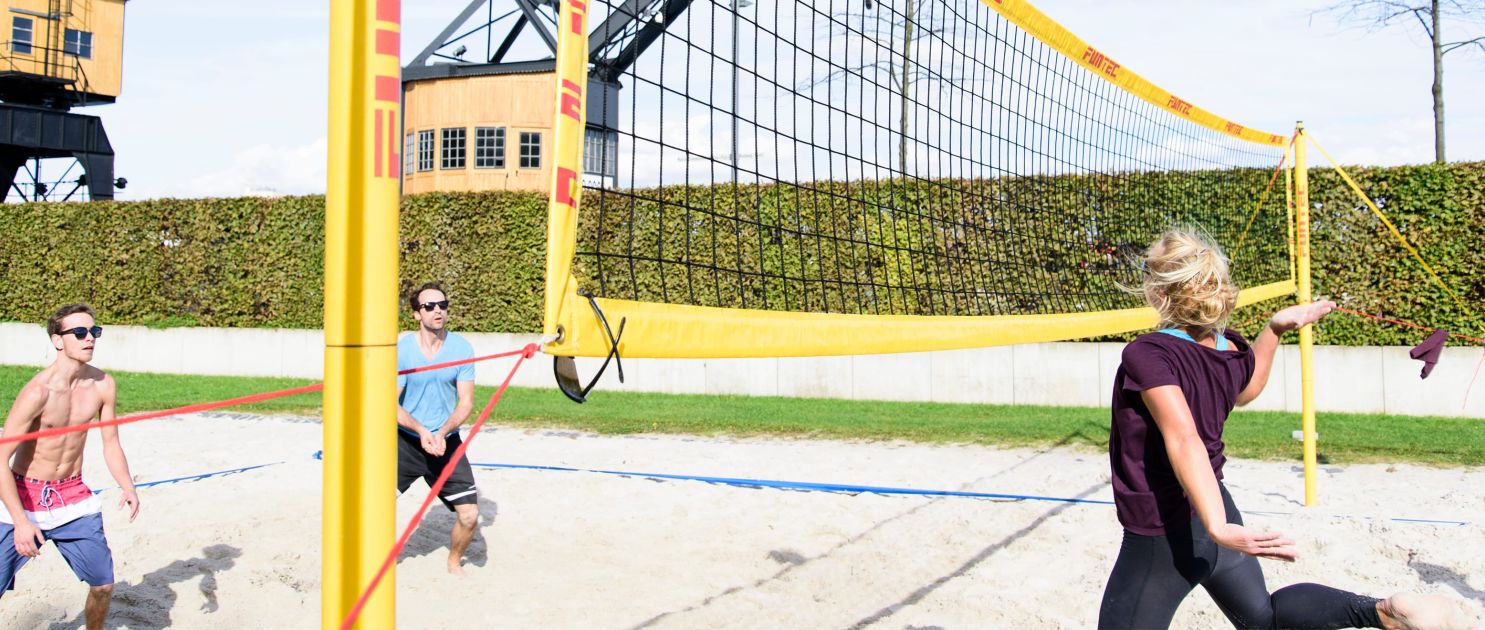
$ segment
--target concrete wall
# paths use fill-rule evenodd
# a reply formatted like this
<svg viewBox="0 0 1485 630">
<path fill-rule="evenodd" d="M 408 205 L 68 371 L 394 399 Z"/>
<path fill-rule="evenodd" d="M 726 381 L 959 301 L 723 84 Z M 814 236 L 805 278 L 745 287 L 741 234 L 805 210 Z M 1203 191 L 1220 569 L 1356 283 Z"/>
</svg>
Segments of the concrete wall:
<svg viewBox="0 0 1485 630">
<path fill-rule="evenodd" d="M 1051 343 L 968 350 L 844 357 L 699 360 L 626 359 L 626 383 L 620 384 L 612 365 L 599 388 L 612 390 L 973 403 L 1106 406 L 1123 344 Z M 1405 347 L 1320 347 L 1315 348 L 1317 406 L 1321 410 L 1485 418 L 1485 382 L 1475 384 L 1466 404 L 1466 390 L 1483 355 L 1477 348 L 1448 348 L 1428 380 L 1418 379 L 1421 363 L 1409 358 Z M 320 331 L 298 330 L 185 328 L 157 330 L 138 327 L 109 326 L 94 360 L 103 369 L 169 373 L 323 378 L 323 336 Z M 40 325 L 0 322 L 0 364 L 45 366 L 55 354 Z M 1300 404 L 1298 347 L 1281 346 L 1266 392 L 1249 408 L 1298 411 Z M 537 339 L 535 335 L 465 334 L 480 355 L 516 349 Z M 551 359 L 538 357 L 512 381 L 517 386 L 552 387 Z M 482 384 L 499 384 L 513 358 L 479 365 L 476 380 Z M 588 378 L 601 360 L 581 358 L 580 373 Z"/>
</svg>

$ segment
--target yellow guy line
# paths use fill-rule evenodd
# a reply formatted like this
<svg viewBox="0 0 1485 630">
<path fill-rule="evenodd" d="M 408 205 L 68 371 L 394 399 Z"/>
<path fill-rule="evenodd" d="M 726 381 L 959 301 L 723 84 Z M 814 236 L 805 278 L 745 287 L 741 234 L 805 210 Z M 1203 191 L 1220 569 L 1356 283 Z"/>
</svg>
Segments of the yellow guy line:
<svg viewBox="0 0 1485 630">
<path fill-rule="evenodd" d="M 1237 252 L 1242 246 L 1263 205 L 1267 200 L 1279 173 L 1283 170 L 1289 156 L 1289 150 L 1298 134 L 1297 131 L 1290 139 L 1289 144 L 1274 171 L 1265 189 L 1258 200 L 1252 213 L 1238 242 L 1230 254 L 1230 258 L 1235 258 Z"/>
<path fill-rule="evenodd" d="M 1363 191 L 1355 181 L 1310 134 L 1306 134 L 1310 141 L 1326 158 L 1341 177 L 1383 223 L 1396 238 L 1414 257 L 1440 287 L 1444 289 L 1460 308 L 1470 315 L 1478 317 L 1473 309 L 1469 308 L 1456 293 L 1445 284 L 1436 272 L 1421 256 L 1417 249 L 1413 247 L 1379 208 Z"/>
</svg>

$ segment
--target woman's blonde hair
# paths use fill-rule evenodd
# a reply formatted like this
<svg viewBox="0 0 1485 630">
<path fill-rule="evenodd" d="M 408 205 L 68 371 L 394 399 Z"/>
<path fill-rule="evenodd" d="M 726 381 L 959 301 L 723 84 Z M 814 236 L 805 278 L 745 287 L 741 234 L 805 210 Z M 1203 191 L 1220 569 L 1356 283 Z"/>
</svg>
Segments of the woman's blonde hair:
<svg viewBox="0 0 1485 630">
<path fill-rule="evenodd" d="M 1143 292 L 1148 302 L 1160 315 L 1162 328 L 1194 328 L 1219 335 L 1226 327 L 1237 300 L 1239 290 L 1230 279 L 1228 259 L 1215 243 L 1194 230 L 1178 228 L 1167 231 L 1150 246 L 1143 259 Z"/>
</svg>

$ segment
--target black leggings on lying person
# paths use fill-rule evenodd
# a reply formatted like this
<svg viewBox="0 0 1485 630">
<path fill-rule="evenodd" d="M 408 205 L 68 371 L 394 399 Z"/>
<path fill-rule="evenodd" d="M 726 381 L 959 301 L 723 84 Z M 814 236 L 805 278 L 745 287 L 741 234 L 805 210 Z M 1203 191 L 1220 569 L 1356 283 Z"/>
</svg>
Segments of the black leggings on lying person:
<svg viewBox="0 0 1485 630">
<path fill-rule="evenodd" d="M 1235 627 L 1266 629 L 1382 627 L 1375 607 L 1379 600 L 1316 584 L 1300 583 L 1269 593 L 1257 558 L 1218 546 L 1209 536 L 1195 515 L 1186 527 L 1167 526 L 1166 536 L 1146 536 L 1125 532 L 1120 552 L 1110 575 L 1100 609 L 1098 628 L 1168 628 L 1181 601 L 1198 585 L 1203 587 Z M 1242 524 L 1241 516 L 1225 486 L 1221 490 L 1229 523 Z"/>
</svg>

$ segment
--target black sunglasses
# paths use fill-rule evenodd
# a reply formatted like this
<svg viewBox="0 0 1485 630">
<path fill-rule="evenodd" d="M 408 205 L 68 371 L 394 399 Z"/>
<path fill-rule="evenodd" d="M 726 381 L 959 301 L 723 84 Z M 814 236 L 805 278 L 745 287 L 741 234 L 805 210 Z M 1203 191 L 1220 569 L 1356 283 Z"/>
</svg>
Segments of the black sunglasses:
<svg viewBox="0 0 1485 630">
<path fill-rule="evenodd" d="M 83 340 L 90 334 L 95 340 L 101 337 L 103 330 L 101 326 L 95 326 L 90 328 L 84 327 L 77 327 L 60 331 L 58 334 L 65 334 L 69 333 L 74 335 L 77 340 Z"/>
<path fill-rule="evenodd" d="M 423 303 L 417 306 L 422 310 L 431 312 L 435 307 L 447 312 L 449 308 L 449 300 L 443 300 L 441 301 Z"/>
</svg>

